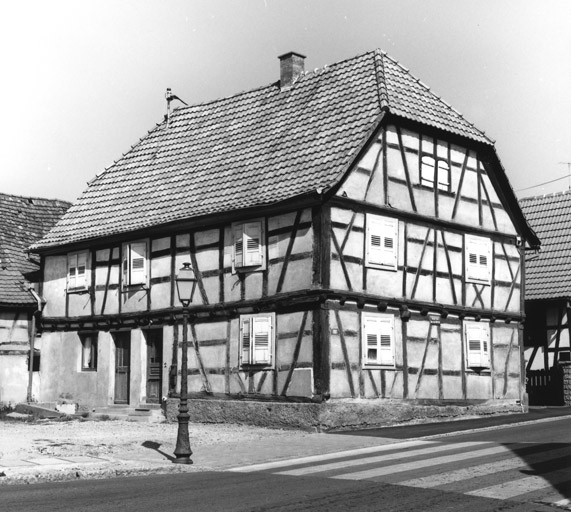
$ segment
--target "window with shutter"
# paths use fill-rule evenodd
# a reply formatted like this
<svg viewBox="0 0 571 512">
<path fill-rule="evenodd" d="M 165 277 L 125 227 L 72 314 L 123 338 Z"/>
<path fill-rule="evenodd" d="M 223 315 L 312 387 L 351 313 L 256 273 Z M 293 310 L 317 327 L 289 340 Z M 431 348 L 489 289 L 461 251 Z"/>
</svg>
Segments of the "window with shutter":
<svg viewBox="0 0 571 512">
<path fill-rule="evenodd" d="M 67 290 L 69 292 L 87 290 L 89 286 L 88 259 L 89 251 L 81 251 L 83 252 L 72 253 L 68 254 Z"/>
<path fill-rule="evenodd" d="M 232 256 L 233 268 L 233 272 L 243 270 L 252 271 L 263 270 L 265 267 L 265 256 L 266 246 L 264 240 L 263 221 L 254 221 L 245 223 L 237 223 L 232 225 L 232 238 L 233 252 Z"/>
<path fill-rule="evenodd" d="M 492 243 L 490 239 L 470 235 L 466 235 L 465 240 L 465 252 L 466 282 L 471 282 L 485 284 L 491 284 L 491 263 Z"/>
<path fill-rule="evenodd" d="M 362 350 L 363 358 L 363 366 L 394 366 L 394 316 L 383 314 L 363 314 L 361 334 L 363 346 Z"/>
<path fill-rule="evenodd" d="M 148 280 L 148 269 L 147 246 L 147 241 L 139 241 L 137 242 L 128 243 L 123 245 L 123 256 L 122 267 L 123 285 L 125 286 L 140 285 L 146 285 Z"/>
<path fill-rule="evenodd" d="M 464 328 L 466 347 L 466 352 L 467 366 L 477 368 L 490 368 L 489 344 L 490 334 L 490 327 L 488 323 L 465 321 Z"/>
<path fill-rule="evenodd" d="M 369 214 L 366 216 L 366 235 L 365 262 L 366 266 L 388 270 L 397 270 L 398 260 L 398 219 Z"/>
<path fill-rule="evenodd" d="M 241 365 L 262 365 L 267 366 L 272 364 L 275 336 L 274 332 L 275 324 L 275 314 L 270 314 L 242 315 L 240 318 L 240 361 Z"/>
</svg>

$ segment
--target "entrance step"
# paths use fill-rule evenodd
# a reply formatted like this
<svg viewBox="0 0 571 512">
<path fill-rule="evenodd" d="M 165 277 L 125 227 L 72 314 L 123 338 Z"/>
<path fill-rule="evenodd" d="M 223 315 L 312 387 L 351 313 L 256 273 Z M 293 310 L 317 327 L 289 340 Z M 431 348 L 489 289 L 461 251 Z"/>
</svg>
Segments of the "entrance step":
<svg viewBox="0 0 571 512">
<path fill-rule="evenodd" d="M 158 404 L 142 404 L 137 407 L 133 407 L 126 405 L 113 405 L 94 408 L 90 416 L 95 419 L 103 420 L 103 419 L 132 421 L 137 422 L 161 422 L 165 420 L 165 418 L 162 410 Z"/>
</svg>

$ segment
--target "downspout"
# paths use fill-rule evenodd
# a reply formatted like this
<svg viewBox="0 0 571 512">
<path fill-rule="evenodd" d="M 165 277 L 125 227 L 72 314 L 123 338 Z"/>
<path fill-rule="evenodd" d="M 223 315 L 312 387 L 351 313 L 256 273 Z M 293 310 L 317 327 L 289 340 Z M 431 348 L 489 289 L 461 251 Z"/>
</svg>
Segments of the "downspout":
<svg viewBox="0 0 571 512">
<path fill-rule="evenodd" d="M 28 403 L 32 402 L 33 394 L 32 395 L 33 375 L 33 371 L 34 349 L 36 333 L 37 333 L 36 316 L 40 317 L 43 307 L 42 300 L 40 297 L 32 287 L 30 287 L 29 291 L 37 301 L 37 308 L 34 312 L 32 316 L 32 320 L 30 336 L 30 345 L 29 368 L 28 384 L 27 395 L 27 401 Z"/>
</svg>

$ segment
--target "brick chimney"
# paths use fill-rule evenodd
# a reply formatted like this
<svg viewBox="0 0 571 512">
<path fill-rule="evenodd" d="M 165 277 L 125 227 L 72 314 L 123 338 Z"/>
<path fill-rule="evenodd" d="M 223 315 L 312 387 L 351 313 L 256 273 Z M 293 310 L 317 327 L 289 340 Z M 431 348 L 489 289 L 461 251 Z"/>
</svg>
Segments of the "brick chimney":
<svg viewBox="0 0 571 512">
<path fill-rule="evenodd" d="M 291 87 L 293 83 L 304 71 L 304 62 L 305 56 L 295 52 L 289 52 L 278 57 L 280 60 L 280 88 L 283 90 Z"/>
</svg>

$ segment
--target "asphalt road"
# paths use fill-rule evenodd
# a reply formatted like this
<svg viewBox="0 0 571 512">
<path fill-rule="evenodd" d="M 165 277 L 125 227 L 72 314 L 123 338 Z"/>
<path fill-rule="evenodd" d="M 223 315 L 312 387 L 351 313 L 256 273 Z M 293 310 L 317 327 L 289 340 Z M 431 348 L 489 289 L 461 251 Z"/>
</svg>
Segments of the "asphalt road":
<svg viewBox="0 0 571 512">
<path fill-rule="evenodd" d="M 513 426 L 502 429 L 451 435 L 438 439 L 419 439 L 347 453 L 241 468 L 237 471 L 195 473 L 3 487 L 0 491 L 0 511 L 7 511 L 163 511 L 382 511 L 540 511 L 571 510 L 571 417 L 527 425 Z"/>
</svg>

